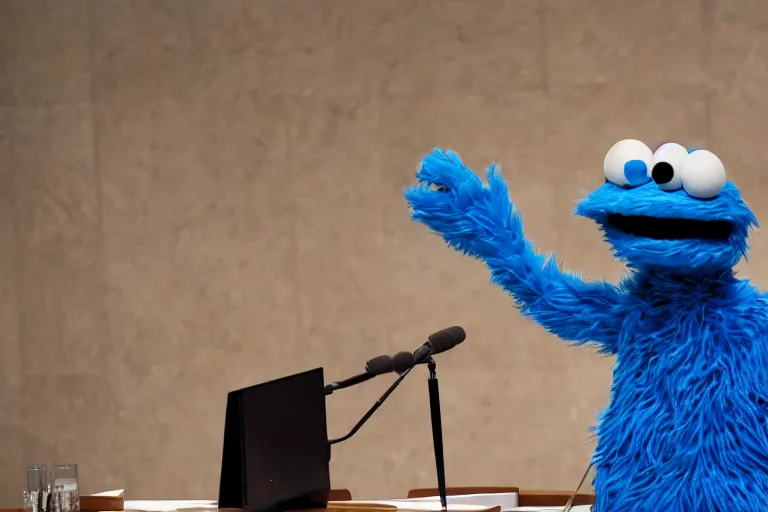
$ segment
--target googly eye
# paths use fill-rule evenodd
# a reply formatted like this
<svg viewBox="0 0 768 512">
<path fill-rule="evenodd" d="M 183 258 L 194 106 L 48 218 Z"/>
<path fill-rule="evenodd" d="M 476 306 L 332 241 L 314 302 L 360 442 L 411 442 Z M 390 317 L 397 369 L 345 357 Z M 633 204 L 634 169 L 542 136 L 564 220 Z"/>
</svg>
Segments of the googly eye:
<svg viewBox="0 0 768 512">
<path fill-rule="evenodd" d="M 670 191 L 682 188 L 682 168 L 688 157 L 688 150 L 681 145 L 674 143 L 664 143 L 654 152 L 651 164 L 651 177 L 656 184 L 661 190 Z"/>
<path fill-rule="evenodd" d="M 718 195 L 726 182 L 726 172 L 722 162 L 714 153 L 704 150 L 697 150 L 688 155 L 682 168 L 682 185 L 687 194 L 698 199 L 709 199 Z"/>
<path fill-rule="evenodd" d="M 637 186 L 646 183 L 650 180 L 650 166 L 653 154 L 649 147 L 639 140 L 627 139 L 615 144 L 607 153 L 604 163 L 604 171 L 606 179 L 613 184 L 621 186 Z"/>
</svg>

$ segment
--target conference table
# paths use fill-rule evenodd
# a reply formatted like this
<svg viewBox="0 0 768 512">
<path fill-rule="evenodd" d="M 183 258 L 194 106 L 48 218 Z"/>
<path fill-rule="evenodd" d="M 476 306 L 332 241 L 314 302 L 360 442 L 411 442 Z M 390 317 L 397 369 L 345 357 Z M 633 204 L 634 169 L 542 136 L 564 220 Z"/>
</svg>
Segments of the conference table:
<svg viewBox="0 0 768 512">
<path fill-rule="evenodd" d="M 573 491 L 544 490 L 527 490 L 512 486 L 470 486 L 466 487 L 451 487 L 447 489 L 447 495 L 497 494 L 518 493 L 518 507 L 546 507 L 565 506 Z M 146 512 L 140 509 L 125 507 L 123 498 L 116 499 L 103 496 L 81 496 L 81 512 Z M 355 502 L 351 491 L 347 489 L 335 489 L 330 492 L 328 497 L 329 505 L 325 512 L 372 512 L 375 507 L 359 505 Z M 434 488 L 418 488 L 409 490 L 405 499 L 434 497 L 438 495 L 438 490 Z M 573 506 L 594 504 L 595 495 L 587 493 L 581 493 L 576 495 Z M 0 512 L 29 512 L 22 508 L 0 508 Z M 222 512 L 241 512 L 237 509 L 217 509 Z M 303 510 L 302 512 L 315 512 Z M 402 499 L 401 497 L 392 500 Z"/>
<path fill-rule="evenodd" d="M 504 494 L 517 493 L 519 507 L 551 507 L 564 506 L 572 496 L 572 491 L 540 490 L 521 489 L 513 486 L 473 486 L 471 487 L 449 487 L 446 493 L 450 496 L 481 494 Z M 132 507 L 130 502 L 126 503 L 123 497 L 91 496 L 80 496 L 80 512 L 149 512 L 140 507 Z M 325 512 L 372 512 L 377 507 L 355 503 L 361 497 L 354 497 L 348 489 L 332 489 L 328 496 L 328 506 Z M 425 498 L 438 496 L 438 490 L 434 488 L 419 488 L 408 491 L 405 499 Z M 581 493 L 576 495 L 572 505 L 591 505 L 595 503 L 595 494 Z M 0 512 L 30 512 L 22 508 L 0 508 Z M 214 509 L 223 512 L 242 512 L 238 509 Z M 395 497 L 390 500 L 403 499 L 403 497 Z M 300 512 L 314 512 L 304 510 Z"/>
</svg>

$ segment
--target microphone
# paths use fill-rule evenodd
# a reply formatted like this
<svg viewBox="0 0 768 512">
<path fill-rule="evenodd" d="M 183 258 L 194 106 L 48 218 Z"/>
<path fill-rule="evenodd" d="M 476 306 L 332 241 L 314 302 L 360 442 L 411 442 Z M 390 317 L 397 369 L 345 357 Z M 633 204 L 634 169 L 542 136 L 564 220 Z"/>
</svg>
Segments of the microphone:
<svg viewBox="0 0 768 512">
<path fill-rule="evenodd" d="M 393 358 L 386 355 L 382 355 L 374 358 L 368 361 L 365 366 L 365 372 L 354 376 L 347 379 L 331 383 L 324 387 L 325 395 L 331 395 L 334 391 L 356 385 L 371 379 L 379 375 L 394 372 L 394 367 Z"/>
<path fill-rule="evenodd" d="M 415 364 L 426 362 L 429 357 L 449 350 L 461 343 L 466 339 L 466 334 L 463 328 L 457 326 L 453 326 L 436 332 L 429 336 L 427 341 L 413 353 Z"/>
<path fill-rule="evenodd" d="M 413 353 L 405 351 L 397 353 L 393 358 L 393 368 L 396 373 L 400 375 L 407 371 L 415 366 L 415 359 Z"/>
<path fill-rule="evenodd" d="M 414 368 L 416 364 L 429 363 L 430 367 L 430 373 L 434 373 L 431 355 L 445 352 L 465 340 L 466 334 L 462 327 L 455 326 L 437 332 L 429 336 L 427 341 L 415 353 L 401 352 L 380 365 L 388 369 L 384 373 L 395 371 L 400 375 L 377 401 L 345 436 L 329 440 L 329 446 L 342 442 L 354 436 L 386 400 Z M 379 359 L 383 360 L 389 356 L 380 356 L 368 362 L 371 363 Z M 367 377 L 357 376 L 347 380 L 355 379 L 359 377 L 367 380 L 374 377 L 372 375 Z M 434 408 L 433 399 L 430 399 L 430 405 L 434 415 Z M 371 364 L 370 367 L 378 366 L 378 361 L 376 365 Z M 439 403 L 437 413 L 439 417 Z M 442 445 L 440 448 L 440 453 L 442 453 Z M 366 365 L 367 370 L 370 365 Z M 338 387 L 334 389 L 342 389 Z"/>
<path fill-rule="evenodd" d="M 412 362 L 408 359 L 407 364 L 413 364 L 411 368 L 417 364 L 426 363 L 429 371 L 428 381 L 429 403 L 438 490 L 442 511 L 447 512 L 447 497 L 444 452 L 440 403 L 439 386 L 436 371 L 436 363 L 432 356 L 451 349 L 465 340 L 466 336 L 464 329 L 458 326 L 453 326 L 432 334 L 425 343 L 412 354 Z M 401 355 L 396 371 L 406 364 L 406 357 Z"/>
</svg>

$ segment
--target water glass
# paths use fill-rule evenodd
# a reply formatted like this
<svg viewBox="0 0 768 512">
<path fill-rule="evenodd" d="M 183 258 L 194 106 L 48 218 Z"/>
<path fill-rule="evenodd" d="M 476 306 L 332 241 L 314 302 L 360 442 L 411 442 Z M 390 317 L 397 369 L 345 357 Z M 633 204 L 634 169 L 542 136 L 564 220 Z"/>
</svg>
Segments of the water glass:
<svg viewBox="0 0 768 512">
<path fill-rule="evenodd" d="M 49 512 L 51 490 L 48 467 L 44 464 L 34 464 L 28 466 L 26 471 L 27 481 L 27 485 L 25 503 L 25 509 L 29 505 L 32 512 Z"/>
<path fill-rule="evenodd" d="M 69 464 L 58 464 L 54 467 L 53 476 L 53 495 L 52 512 L 80 512 L 80 507 L 77 464 L 67 463 Z"/>
<path fill-rule="evenodd" d="M 34 512 L 32 504 L 31 493 L 25 488 L 22 493 L 22 510 L 25 512 Z"/>
</svg>

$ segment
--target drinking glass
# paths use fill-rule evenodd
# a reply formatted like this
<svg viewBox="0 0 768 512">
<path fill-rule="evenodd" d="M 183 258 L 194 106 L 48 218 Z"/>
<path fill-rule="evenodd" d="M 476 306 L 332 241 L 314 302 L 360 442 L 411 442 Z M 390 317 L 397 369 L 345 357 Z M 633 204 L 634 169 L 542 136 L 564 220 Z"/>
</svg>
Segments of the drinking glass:
<svg viewBox="0 0 768 512">
<path fill-rule="evenodd" d="M 32 504 L 31 493 L 25 488 L 22 492 L 22 510 L 25 512 L 34 512 Z"/>
<path fill-rule="evenodd" d="M 78 469 L 77 464 L 69 463 L 65 464 L 57 464 L 54 468 L 53 484 L 54 486 L 52 512 L 80 512 L 78 477 Z"/>
<path fill-rule="evenodd" d="M 34 464 L 28 466 L 26 471 L 27 483 L 27 495 L 26 499 L 33 512 L 49 512 L 50 498 L 51 491 L 48 467 L 46 464 Z"/>
</svg>

